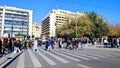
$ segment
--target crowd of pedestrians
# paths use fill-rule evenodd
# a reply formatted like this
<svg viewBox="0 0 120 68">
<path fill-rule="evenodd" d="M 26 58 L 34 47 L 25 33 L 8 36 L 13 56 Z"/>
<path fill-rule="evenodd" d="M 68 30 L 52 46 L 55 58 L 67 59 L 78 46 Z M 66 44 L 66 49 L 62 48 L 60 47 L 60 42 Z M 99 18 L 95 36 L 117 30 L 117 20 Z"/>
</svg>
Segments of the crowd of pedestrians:
<svg viewBox="0 0 120 68">
<path fill-rule="evenodd" d="M 103 41 L 105 49 L 107 47 L 114 48 L 118 48 L 120 45 L 120 38 L 104 38 Z"/>
<path fill-rule="evenodd" d="M 13 51 L 12 42 L 11 38 L 3 38 L 5 39 L 0 39 L 0 55 L 3 56 L 1 55 L 6 55 L 7 53 L 11 53 Z"/>
<path fill-rule="evenodd" d="M 82 49 L 85 43 L 86 44 L 87 43 L 87 39 L 78 39 L 74 38 L 70 39 L 59 38 L 57 39 L 46 39 L 46 41 L 44 41 L 44 44 L 43 46 L 45 46 L 45 50 L 58 49 L 71 49 L 69 50 L 76 49 Z M 43 43 L 42 41 L 41 39 L 41 43 Z"/>
<path fill-rule="evenodd" d="M 19 40 L 17 40 L 13 38 L 8 38 L 0 39 L 0 56 L 2 56 L 12 52 L 15 53 L 20 52 L 27 49 L 28 47 L 32 49 L 34 51 L 32 52 L 39 51 L 39 49 L 41 46 L 46 48 L 45 49 L 45 50 L 58 49 L 67 49 L 71 50 L 75 49 L 79 50 L 77 49 L 84 49 L 82 48 L 86 45 L 84 44 L 91 44 L 91 46 L 95 46 L 93 45 L 97 46 L 100 45 L 104 45 L 104 47 L 109 47 L 107 46 L 112 47 L 116 47 L 117 49 L 120 45 L 120 39 L 114 38 L 110 39 L 112 38 L 100 38 L 92 39 L 88 38 L 84 37 L 86 38 L 82 37 L 84 38 L 67 38 L 69 39 L 61 38 L 56 38 L 58 39 L 54 38 L 56 39 L 52 38 L 47 38 L 43 41 L 44 40 L 31 40 L 33 41 L 29 40 L 24 40 L 23 42 L 25 43 L 23 43 Z"/>
<path fill-rule="evenodd" d="M 117 48 L 120 46 L 120 39 L 111 38 L 113 39 L 105 38 L 93 38 L 95 39 L 86 38 L 82 37 L 84 38 L 73 38 L 69 39 L 71 38 L 67 39 L 62 38 L 54 39 L 46 39 L 46 42 L 44 42 L 45 48 L 45 50 L 56 49 L 56 48 L 59 49 L 57 48 L 62 49 L 71 49 L 69 50 L 76 49 L 83 49 L 83 48 L 87 43 L 89 45 L 98 47 L 99 46 L 104 46 L 106 49 L 106 47 Z"/>
<path fill-rule="evenodd" d="M 14 39 L 16 38 L 1 38 L 0 41 L 0 57 L 1 57 L 13 52 L 13 53 L 22 52 L 22 51 L 27 49 L 29 47 L 30 49 L 32 45 L 30 41 L 29 40 L 29 44 L 27 40 L 22 44 L 23 43 L 19 40 Z M 29 45 L 29 46 L 28 47 L 28 45 Z"/>
</svg>

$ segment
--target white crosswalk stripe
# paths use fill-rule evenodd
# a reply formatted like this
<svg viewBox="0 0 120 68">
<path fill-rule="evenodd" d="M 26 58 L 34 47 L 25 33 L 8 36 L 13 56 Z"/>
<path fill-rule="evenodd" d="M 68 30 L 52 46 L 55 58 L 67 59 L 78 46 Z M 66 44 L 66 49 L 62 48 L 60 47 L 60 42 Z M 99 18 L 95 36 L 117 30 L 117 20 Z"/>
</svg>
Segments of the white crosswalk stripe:
<svg viewBox="0 0 120 68">
<path fill-rule="evenodd" d="M 19 57 L 18 55 L 18 60 L 16 64 L 16 68 L 24 68 L 26 67 L 25 63 L 30 59 L 31 62 L 28 64 L 32 64 L 29 66 L 32 66 L 34 68 L 40 68 L 40 67 L 44 68 L 45 65 L 47 66 L 45 67 L 52 66 L 49 68 L 56 68 L 57 65 L 62 64 L 66 64 L 67 62 L 68 66 L 71 62 L 72 63 L 78 67 L 83 68 L 92 68 L 92 67 L 88 65 L 88 66 L 81 62 L 87 62 L 88 60 L 92 60 L 92 59 L 96 60 L 100 59 L 99 60 L 102 58 L 111 58 L 106 56 L 99 54 L 101 55 L 91 52 L 93 51 L 87 52 L 88 51 L 84 52 L 85 51 L 81 52 L 78 50 L 64 50 L 66 49 L 61 50 L 59 49 L 47 51 L 41 49 L 37 52 L 33 52 L 31 49 L 27 49 L 25 52 L 25 53 L 23 52 Z M 12 56 L 16 55 L 14 54 L 14 53 L 10 55 Z M 29 55 L 29 57 L 27 60 L 24 58 L 28 57 Z M 45 62 L 46 64 L 44 64 Z M 84 61 L 85 60 L 87 61 Z M 74 64 L 75 63 L 77 64 Z"/>
<path fill-rule="evenodd" d="M 98 52 L 101 56 L 102 55 L 109 57 L 115 57 L 115 55 L 114 55 L 109 52 L 105 51 L 106 52 L 100 51 L 96 51 L 94 52 L 94 51 L 92 52 L 98 54 Z"/>
<path fill-rule="evenodd" d="M 113 57 L 115 56 L 110 56 L 99 53 L 95 52 L 91 52 L 90 50 L 90 52 L 88 51 L 84 53 L 91 53 L 91 54 L 103 56 L 105 58 Z"/>
<path fill-rule="evenodd" d="M 18 60 L 17 67 L 15 68 L 24 68 L 24 53 L 22 53 L 19 58 Z"/>
<path fill-rule="evenodd" d="M 67 54 L 71 56 L 72 56 L 82 59 L 87 60 L 91 60 L 88 58 L 84 57 L 72 54 L 67 52 L 62 51 L 58 51 L 61 52 Z M 57 51 L 59 50 L 55 50 Z"/>
<path fill-rule="evenodd" d="M 28 49 L 28 53 L 29 53 L 33 64 L 35 68 L 40 67 L 42 67 L 41 63 L 39 62 L 35 56 L 30 49 Z"/>
<path fill-rule="evenodd" d="M 7 58 L 5 57 L 8 57 L 12 54 L 9 54 L 4 57 L 0 58 L 0 62 L 1 60 L 0 65 L 2 61 L 3 60 Z"/>
<path fill-rule="evenodd" d="M 13 59 L 8 59 L 8 61 L 4 63 L 0 66 L 0 68 L 2 68 Z M 12 58 L 16 56 L 15 55 L 17 54 L 13 53 L 9 55 L 9 56 L 7 56 L 6 60 L 8 57 Z"/>
<path fill-rule="evenodd" d="M 9 57 L 11 54 L 6 55 L 4 58 L 4 56 L 1 58 L 0 59 L 1 62 L 0 63 L 1 65 L 2 63 L 3 62 L 8 59 L 5 57 Z"/>
<path fill-rule="evenodd" d="M 58 60 L 63 63 L 70 63 L 68 61 L 60 57 L 49 52 L 46 53 Z"/>
<path fill-rule="evenodd" d="M 94 59 L 99 59 L 99 58 L 87 55 L 75 52 L 69 52 L 71 53 L 79 55 L 86 57 L 88 57 Z M 67 51 L 67 52 L 69 51 L 65 50 L 63 51 Z"/>
<path fill-rule="evenodd" d="M 86 51 L 85 55 L 86 54 L 98 57 L 104 58 L 108 58 L 108 57 L 96 54 L 91 53 L 87 53 Z"/>
<path fill-rule="evenodd" d="M 43 54 L 41 52 L 37 52 L 48 64 L 52 65 L 56 65 L 56 63 Z"/>
<path fill-rule="evenodd" d="M 81 67 L 84 68 L 91 68 L 91 67 L 81 64 L 76 64 L 81 68 Z"/>
<path fill-rule="evenodd" d="M 80 61 L 82 61 L 78 59 L 73 57 L 68 56 L 58 52 L 54 51 L 51 52 L 53 52 L 60 55 L 70 59 L 76 61 L 76 62 Z"/>
</svg>

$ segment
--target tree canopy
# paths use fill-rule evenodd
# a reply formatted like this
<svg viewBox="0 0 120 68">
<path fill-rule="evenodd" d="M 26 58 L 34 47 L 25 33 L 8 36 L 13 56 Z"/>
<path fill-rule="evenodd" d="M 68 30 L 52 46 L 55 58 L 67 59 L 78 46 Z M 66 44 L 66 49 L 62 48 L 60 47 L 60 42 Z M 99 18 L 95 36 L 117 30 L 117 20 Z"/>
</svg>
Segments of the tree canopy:
<svg viewBox="0 0 120 68">
<path fill-rule="evenodd" d="M 63 36 L 70 35 L 72 37 L 78 37 L 89 36 L 97 38 L 103 36 L 107 36 L 109 31 L 109 27 L 107 23 L 102 17 L 103 16 L 98 15 L 93 11 L 94 12 L 90 12 L 84 13 L 86 14 L 82 16 L 75 18 L 77 17 L 70 18 L 72 17 L 67 17 L 68 21 L 65 22 L 61 28 L 58 28 L 56 31 L 58 36 L 59 35 Z"/>
<path fill-rule="evenodd" d="M 115 24 L 117 25 L 109 25 L 110 27 L 109 26 L 109 31 L 108 36 L 113 37 L 120 37 L 120 24 Z"/>
<path fill-rule="evenodd" d="M 94 11 L 92 12 L 87 13 L 87 15 L 91 21 L 92 23 L 92 33 L 93 35 L 92 36 L 97 38 L 103 36 L 107 36 L 109 31 L 109 27 L 107 23 L 102 17 L 103 16 L 97 15 Z"/>
</svg>

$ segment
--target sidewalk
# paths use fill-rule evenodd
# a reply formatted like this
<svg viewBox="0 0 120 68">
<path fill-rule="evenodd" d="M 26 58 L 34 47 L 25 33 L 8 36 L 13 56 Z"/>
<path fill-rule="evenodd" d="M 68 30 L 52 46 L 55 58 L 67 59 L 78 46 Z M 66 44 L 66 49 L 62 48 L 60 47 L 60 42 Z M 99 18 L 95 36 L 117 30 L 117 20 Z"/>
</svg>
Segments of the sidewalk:
<svg viewBox="0 0 120 68">
<path fill-rule="evenodd" d="M 9 65 L 9 63 L 11 63 L 15 58 L 19 56 L 22 52 L 18 53 L 12 53 L 14 52 L 11 53 L 1 57 L 0 60 L 0 68 L 7 68 L 5 66 Z"/>
<path fill-rule="evenodd" d="M 105 48 L 102 46 L 89 45 L 85 45 L 84 48 L 95 49 L 102 50 L 106 50 L 111 51 L 120 52 L 120 47 L 118 48 Z"/>
</svg>

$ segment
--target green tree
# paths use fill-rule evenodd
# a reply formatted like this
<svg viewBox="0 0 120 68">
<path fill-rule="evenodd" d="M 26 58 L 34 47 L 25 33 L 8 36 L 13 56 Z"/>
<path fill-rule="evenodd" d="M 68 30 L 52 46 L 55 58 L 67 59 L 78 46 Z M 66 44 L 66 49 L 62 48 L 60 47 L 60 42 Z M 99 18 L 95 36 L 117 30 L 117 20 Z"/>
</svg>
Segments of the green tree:
<svg viewBox="0 0 120 68">
<path fill-rule="evenodd" d="M 102 17 L 103 16 L 97 15 L 94 11 L 92 12 L 87 13 L 87 15 L 91 21 L 92 23 L 92 36 L 97 38 L 103 36 L 107 36 L 109 31 L 109 26 L 108 25 Z"/>
<path fill-rule="evenodd" d="M 61 36 L 61 32 L 60 28 L 57 28 L 56 31 L 56 37 L 60 38 Z"/>
<path fill-rule="evenodd" d="M 88 17 L 84 16 L 82 16 L 76 19 L 72 19 L 72 21 L 70 23 L 69 29 L 71 36 L 76 37 L 76 31 L 77 33 L 77 37 L 81 37 L 87 35 L 91 35 L 91 22 Z"/>
<path fill-rule="evenodd" d="M 22 35 L 19 31 L 17 35 L 16 33 L 16 36 L 21 36 Z"/>
<path fill-rule="evenodd" d="M 113 37 L 120 37 L 120 25 L 118 24 L 114 25 L 109 25 L 109 32 L 108 36 Z"/>
<path fill-rule="evenodd" d="M 102 17 L 103 16 L 98 15 L 93 11 L 94 12 L 90 12 L 84 13 L 86 14 L 77 18 L 72 17 L 74 18 L 68 17 L 67 16 L 67 21 L 64 23 L 62 27 L 57 30 L 58 35 L 66 36 L 66 35 L 69 30 L 69 34 L 71 37 L 75 37 L 78 36 L 76 37 L 89 36 L 96 37 L 97 38 L 103 36 L 107 36 L 109 31 L 109 27 L 107 23 Z M 69 20 L 71 21 L 68 21 Z"/>
<path fill-rule="evenodd" d="M 78 29 L 78 35 L 79 37 L 91 35 L 92 31 L 91 33 L 92 28 L 92 24 L 90 20 L 87 16 L 82 16 L 78 18 L 78 25 L 77 23 Z"/>
<path fill-rule="evenodd" d="M 76 35 L 77 35 L 77 37 L 81 37 L 86 35 L 91 35 L 92 32 L 91 32 L 92 29 L 91 29 L 91 26 L 92 26 L 91 22 L 87 16 L 82 16 L 78 18 L 70 18 L 71 21 L 70 22 L 66 22 L 63 25 L 61 29 L 63 30 L 61 32 L 62 35 L 65 36 L 68 30 L 69 31 L 69 34 L 71 37 L 76 37 Z M 76 34 L 77 33 L 77 34 Z"/>
</svg>

